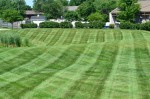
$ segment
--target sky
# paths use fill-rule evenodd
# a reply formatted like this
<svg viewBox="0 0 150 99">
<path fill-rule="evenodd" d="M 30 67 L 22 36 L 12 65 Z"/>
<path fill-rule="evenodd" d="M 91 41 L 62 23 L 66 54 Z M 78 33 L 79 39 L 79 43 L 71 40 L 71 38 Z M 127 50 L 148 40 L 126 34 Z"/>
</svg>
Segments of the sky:
<svg viewBox="0 0 150 99">
<path fill-rule="evenodd" d="M 25 0 L 27 5 L 33 6 L 33 0 Z"/>
</svg>

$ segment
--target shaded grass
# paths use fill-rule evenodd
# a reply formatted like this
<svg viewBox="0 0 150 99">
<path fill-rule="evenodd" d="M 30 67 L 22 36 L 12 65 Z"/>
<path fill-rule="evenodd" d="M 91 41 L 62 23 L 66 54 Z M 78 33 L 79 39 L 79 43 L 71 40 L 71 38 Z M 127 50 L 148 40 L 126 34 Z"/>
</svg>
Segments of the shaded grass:
<svg viewBox="0 0 150 99">
<path fill-rule="evenodd" d="M 150 84 L 149 79 L 150 81 L 150 76 L 148 72 L 147 74 L 146 70 L 149 68 L 150 64 L 149 59 L 150 61 L 150 55 L 148 49 L 148 47 L 146 46 L 148 46 L 146 41 L 142 34 L 138 31 L 136 32 L 138 33 L 134 32 L 132 34 L 134 38 L 134 42 L 135 52 L 136 65 L 137 69 L 136 69 L 138 76 L 138 81 L 141 91 L 141 93 L 140 94 L 142 99 L 149 99 L 150 97 Z"/>
<path fill-rule="evenodd" d="M 76 33 L 76 30 L 72 29 L 74 30 L 71 30 L 68 36 L 63 43 L 64 45 L 71 44 Z"/>
<path fill-rule="evenodd" d="M 1 87 L 1 90 L 0 91 L 5 92 L 12 96 L 13 98 L 18 99 L 23 95 L 23 93 L 25 94 L 26 92 L 31 90 L 37 86 L 45 80 L 51 76 L 55 73 L 60 71 L 61 70 L 66 68 L 72 64 L 77 60 L 80 55 L 84 50 L 85 47 L 77 47 L 79 48 L 74 47 L 72 48 L 70 48 L 64 52 L 60 58 L 53 63 L 49 65 L 43 69 L 35 72 L 30 75 L 27 76 L 23 78 L 18 80 L 19 81 L 12 82 L 6 86 Z M 12 91 L 16 88 L 18 89 L 16 91 Z M 66 62 L 67 61 L 69 62 Z"/>
<path fill-rule="evenodd" d="M 51 40 L 47 45 L 54 45 L 59 39 L 63 33 L 64 30 L 63 29 L 59 29 L 54 35 L 52 39 Z"/>
<path fill-rule="evenodd" d="M 105 40 L 105 32 L 100 30 L 98 30 L 96 38 L 96 42 L 99 43 L 100 42 L 104 42 Z"/>
<path fill-rule="evenodd" d="M 64 99 L 72 98 L 76 95 L 78 91 L 84 92 L 89 91 L 90 96 L 91 94 L 91 99 L 96 99 L 100 96 L 102 91 L 104 87 L 104 84 L 111 71 L 113 64 L 115 60 L 115 58 L 117 54 L 118 48 L 117 44 L 114 43 L 113 47 L 111 44 L 105 44 L 100 55 L 97 59 L 96 63 L 90 68 L 85 73 L 81 78 L 82 79 L 77 80 L 67 93 L 65 94 Z M 90 83 L 86 83 L 86 79 L 87 81 L 89 77 L 90 78 L 91 76 L 92 82 Z M 88 89 L 88 85 L 94 86 L 93 87 L 93 89 Z M 85 97 L 80 96 L 83 98 Z"/>
</svg>

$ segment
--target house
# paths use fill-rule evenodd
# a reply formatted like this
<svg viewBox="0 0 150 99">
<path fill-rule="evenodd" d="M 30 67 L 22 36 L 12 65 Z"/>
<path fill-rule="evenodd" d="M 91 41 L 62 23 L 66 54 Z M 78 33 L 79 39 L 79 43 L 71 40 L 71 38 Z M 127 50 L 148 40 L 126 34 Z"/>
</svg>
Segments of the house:
<svg viewBox="0 0 150 99">
<path fill-rule="evenodd" d="M 149 0 L 147 1 L 141 1 L 137 2 L 139 3 L 141 8 L 140 11 L 139 15 L 137 17 L 136 22 L 139 23 L 143 23 L 149 21 L 150 21 L 150 1 Z M 119 12 L 119 8 L 117 8 L 115 9 L 109 13 L 109 20 L 110 24 L 116 24 L 117 22 L 117 18 L 116 20 L 117 15 L 120 11 Z"/>
<path fill-rule="evenodd" d="M 45 14 L 41 12 L 37 12 L 32 10 L 26 10 L 25 13 L 25 18 L 27 19 L 31 19 L 32 16 L 35 16 L 40 15 L 40 16 Z"/>
<path fill-rule="evenodd" d="M 45 21 L 47 19 L 45 18 L 47 17 L 38 15 L 36 16 L 31 16 L 30 21 L 38 25 L 39 27 L 39 24 Z"/>
</svg>

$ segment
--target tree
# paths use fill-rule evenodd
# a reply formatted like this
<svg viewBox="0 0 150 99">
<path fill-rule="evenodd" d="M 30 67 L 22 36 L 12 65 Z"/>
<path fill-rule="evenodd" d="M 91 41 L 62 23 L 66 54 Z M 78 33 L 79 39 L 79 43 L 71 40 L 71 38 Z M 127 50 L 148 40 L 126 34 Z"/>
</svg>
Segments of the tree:
<svg viewBox="0 0 150 99">
<path fill-rule="evenodd" d="M 2 19 L 7 22 L 10 22 L 12 25 L 12 30 L 13 28 L 13 23 L 18 21 L 22 21 L 23 19 L 23 18 L 17 10 L 13 10 L 7 9 L 9 10 L 5 10 L 2 14 Z"/>
<path fill-rule="evenodd" d="M 104 17 L 101 13 L 97 12 L 95 13 L 93 13 L 87 17 L 88 21 L 105 21 Z"/>
<path fill-rule="evenodd" d="M 84 1 L 88 1 L 86 0 L 70 0 L 70 1 L 69 5 L 72 6 L 78 6 L 84 2 Z"/>
<path fill-rule="evenodd" d="M 87 20 L 87 18 L 91 13 L 95 13 L 96 11 L 96 9 L 93 3 L 94 2 L 89 1 L 85 1 L 87 2 L 83 2 L 78 8 L 77 11 L 81 17 L 85 20 Z"/>
<path fill-rule="evenodd" d="M 139 13 L 140 9 L 140 7 L 138 3 L 137 5 L 137 0 L 119 0 L 118 5 L 118 6 L 120 10 L 120 12 L 118 16 L 118 20 L 121 21 L 125 22 L 126 21 L 131 22 L 135 22 L 136 15 Z"/>
<path fill-rule="evenodd" d="M 47 18 L 48 19 L 55 18 L 53 19 L 60 18 L 63 14 L 63 6 L 62 2 L 61 2 L 58 0 L 34 0 L 34 8 L 33 6 L 34 10 L 42 12 L 44 12 Z"/>
<path fill-rule="evenodd" d="M 68 11 L 65 15 L 65 19 L 69 21 L 81 20 L 80 19 L 80 18 L 79 14 L 75 11 Z"/>
<path fill-rule="evenodd" d="M 4 10 L 11 9 L 16 10 L 21 13 L 22 17 L 24 14 L 25 9 L 26 11 L 26 6 L 27 6 L 25 2 L 25 0 L 0 0 L 0 15 L 2 15 L 2 13 Z"/>
</svg>

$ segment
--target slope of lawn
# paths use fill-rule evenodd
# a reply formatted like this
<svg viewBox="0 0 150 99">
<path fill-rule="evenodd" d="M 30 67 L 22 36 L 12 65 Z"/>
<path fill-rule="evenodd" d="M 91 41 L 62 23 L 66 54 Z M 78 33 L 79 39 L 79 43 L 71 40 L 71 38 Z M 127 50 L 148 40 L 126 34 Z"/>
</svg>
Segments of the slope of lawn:
<svg viewBox="0 0 150 99">
<path fill-rule="evenodd" d="M 150 99 L 150 32 L 146 31 L 120 30 L 115 30 L 83 29 L 21 29 L 17 30 L 10 30 L 0 31 L 0 33 L 5 33 L 10 32 L 19 34 L 23 38 L 28 38 L 32 46 L 28 47 L 12 48 L 0 47 L 0 99 Z"/>
</svg>

